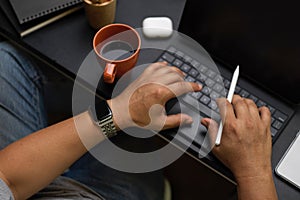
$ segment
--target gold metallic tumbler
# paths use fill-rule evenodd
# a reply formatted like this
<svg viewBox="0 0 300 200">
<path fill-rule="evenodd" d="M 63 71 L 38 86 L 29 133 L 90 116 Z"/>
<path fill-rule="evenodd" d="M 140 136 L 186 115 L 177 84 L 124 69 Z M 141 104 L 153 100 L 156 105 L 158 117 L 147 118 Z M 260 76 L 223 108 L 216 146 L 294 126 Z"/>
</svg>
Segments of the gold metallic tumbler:
<svg viewBox="0 0 300 200">
<path fill-rule="evenodd" d="M 99 29 L 104 26 L 113 23 L 115 18 L 116 2 L 118 0 L 84 0 L 84 6 L 87 19 L 91 27 L 95 29 Z"/>
</svg>

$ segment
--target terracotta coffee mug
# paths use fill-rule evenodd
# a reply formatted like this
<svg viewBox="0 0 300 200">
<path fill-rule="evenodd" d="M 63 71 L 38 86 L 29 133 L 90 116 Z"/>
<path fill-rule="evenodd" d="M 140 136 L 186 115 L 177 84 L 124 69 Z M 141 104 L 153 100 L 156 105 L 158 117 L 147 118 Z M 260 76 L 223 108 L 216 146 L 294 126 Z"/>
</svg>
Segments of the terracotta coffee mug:
<svg viewBox="0 0 300 200">
<path fill-rule="evenodd" d="M 113 83 L 116 78 L 120 78 L 124 74 L 134 67 L 137 61 L 141 46 L 141 40 L 139 35 L 136 30 L 129 26 L 125 24 L 111 24 L 102 28 L 98 31 L 94 37 L 93 43 L 94 51 L 98 56 L 101 64 L 106 66 L 105 67 L 103 75 L 104 82 L 109 83 Z"/>
</svg>

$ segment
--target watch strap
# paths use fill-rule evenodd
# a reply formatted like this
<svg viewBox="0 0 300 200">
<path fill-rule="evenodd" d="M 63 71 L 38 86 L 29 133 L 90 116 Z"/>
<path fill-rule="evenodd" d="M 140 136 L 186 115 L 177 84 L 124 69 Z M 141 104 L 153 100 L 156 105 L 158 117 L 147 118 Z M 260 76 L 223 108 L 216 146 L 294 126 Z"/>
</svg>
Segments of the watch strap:
<svg viewBox="0 0 300 200">
<path fill-rule="evenodd" d="M 108 138 L 112 137 L 116 135 L 117 135 L 117 131 L 113 121 L 112 116 L 111 116 L 107 118 L 102 120 L 97 121 L 96 123 L 101 129 L 104 135 Z"/>
<path fill-rule="evenodd" d="M 95 107 L 89 106 L 89 112 L 94 122 L 101 130 L 104 135 L 108 138 L 115 136 L 117 134 L 117 130 L 114 124 L 113 120 L 113 116 L 111 111 L 106 101 L 100 101 L 95 104 Z M 110 114 L 108 114 L 100 117 L 100 112 L 104 112 L 104 109 L 108 109 L 107 110 L 106 112 Z M 101 106 L 98 105 L 102 104 L 101 105 Z"/>
</svg>

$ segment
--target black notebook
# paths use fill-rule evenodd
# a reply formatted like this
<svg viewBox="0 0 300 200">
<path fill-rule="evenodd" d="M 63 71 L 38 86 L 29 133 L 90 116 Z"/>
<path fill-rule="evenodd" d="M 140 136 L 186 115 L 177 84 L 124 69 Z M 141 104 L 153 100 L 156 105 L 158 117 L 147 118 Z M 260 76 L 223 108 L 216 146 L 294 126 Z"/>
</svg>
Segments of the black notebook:
<svg viewBox="0 0 300 200">
<path fill-rule="evenodd" d="M 53 22 L 82 8 L 82 3 L 81 5 L 82 0 L 37 0 L 39 1 L 33 0 L 5 0 L 0 2 L 0 6 L 13 27 L 18 34 L 22 37 L 27 35 Z"/>
<path fill-rule="evenodd" d="M 81 2 L 81 0 L 9 0 L 16 14 L 20 24 L 21 24 L 52 13 L 63 9 L 77 4 Z"/>
</svg>

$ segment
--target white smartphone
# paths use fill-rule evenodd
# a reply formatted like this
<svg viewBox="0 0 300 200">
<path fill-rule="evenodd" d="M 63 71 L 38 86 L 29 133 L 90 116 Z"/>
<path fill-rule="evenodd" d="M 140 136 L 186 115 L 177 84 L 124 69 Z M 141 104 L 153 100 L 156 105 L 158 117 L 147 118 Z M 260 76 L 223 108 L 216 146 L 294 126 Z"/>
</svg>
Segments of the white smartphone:
<svg viewBox="0 0 300 200">
<path fill-rule="evenodd" d="M 293 185 L 300 189 L 300 175 L 299 171 L 300 167 L 300 155 L 299 157 L 300 151 L 300 132 L 299 130 L 294 140 L 286 151 L 283 157 L 282 157 L 275 170 L 276 174 Z"/>
</svg>

